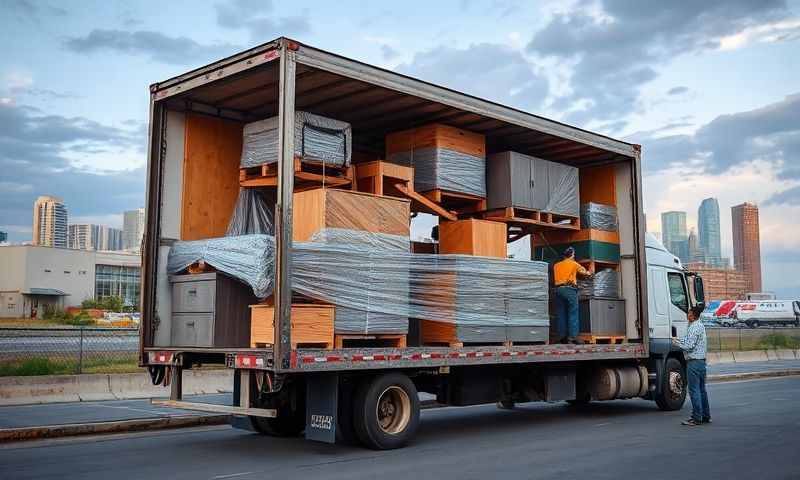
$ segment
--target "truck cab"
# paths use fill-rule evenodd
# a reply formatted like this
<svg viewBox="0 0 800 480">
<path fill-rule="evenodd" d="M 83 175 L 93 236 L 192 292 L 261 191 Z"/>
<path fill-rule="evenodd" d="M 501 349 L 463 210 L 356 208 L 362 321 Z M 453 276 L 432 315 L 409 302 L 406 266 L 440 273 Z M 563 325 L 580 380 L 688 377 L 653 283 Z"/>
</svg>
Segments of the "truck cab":
<svg viewBox="0 0 800 480">
<path fill-rule="evenodd" d="M 672 254 L 652 234 L 646 233 L 647 292 L 651 362 L 650 371 L 655 372 L 659 380 L 654 394 L 657 404 L 663 409 L 671 410 L 685 398 L 685 359 L 682 351 L 673 345 L 672 339 L 682 337 L 686 334 L 688 326 L 687 316 L 690 309 L 696 306 L 704 307 L 704 293 L 702 277 L 684 269 L 679 258 Z"/>
</svg>

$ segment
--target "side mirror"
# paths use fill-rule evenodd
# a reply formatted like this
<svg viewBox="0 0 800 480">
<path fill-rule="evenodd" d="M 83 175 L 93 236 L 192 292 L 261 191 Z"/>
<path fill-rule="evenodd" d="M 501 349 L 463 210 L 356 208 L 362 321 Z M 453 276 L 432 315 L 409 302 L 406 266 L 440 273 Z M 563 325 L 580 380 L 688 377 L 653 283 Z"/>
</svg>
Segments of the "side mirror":
<svg viewBox="0 0 800 480">
<path fill-rule="evenodd" d="M 698 306 L 702 305 L 705 309 L 705 301 L 703 279 L 698 275 L 693 276 L 693 281 L 694 297 L 696 302 Z"/>
</svg>

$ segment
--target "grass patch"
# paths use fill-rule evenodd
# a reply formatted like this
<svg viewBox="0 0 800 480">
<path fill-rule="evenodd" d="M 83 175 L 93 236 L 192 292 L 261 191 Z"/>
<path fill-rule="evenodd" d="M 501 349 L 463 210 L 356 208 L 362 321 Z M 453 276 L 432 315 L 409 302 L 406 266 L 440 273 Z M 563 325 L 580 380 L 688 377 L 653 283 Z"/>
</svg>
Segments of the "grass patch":
<svg viewBox="0 0 800 480">
<path fill-rule="evenodd" d="M 0 363 L 0 376 L 25 376 L 48 375 L 70 375 L 78 373 L 78 360 L 55 360 L 45 357 L 41 357 Z M 142 370 L 138 365 L 138 359 L 135 354 L 128 358 L 112 359 L 85 359 L 81 366 L 81 373 L 134 373 Z"/>
<path fill-rule="evenodd" d="M 800 339 L 796 337 L 783 334 L 769 334 L 762 338 L 759 344 L 760 347 L 766 349 L 796 349 L 800 348 Z"/>
</svg>

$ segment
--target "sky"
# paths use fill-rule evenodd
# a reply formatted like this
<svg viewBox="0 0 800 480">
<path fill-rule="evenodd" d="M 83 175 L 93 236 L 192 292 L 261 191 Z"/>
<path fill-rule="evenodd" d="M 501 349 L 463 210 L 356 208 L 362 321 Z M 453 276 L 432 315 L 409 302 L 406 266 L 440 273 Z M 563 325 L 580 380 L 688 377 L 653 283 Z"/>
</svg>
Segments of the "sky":
<svg viewBox="0 0 800 480">
<path fill-rule="evenodd" d="M 15 242 L 31 239 L 32 201 L 44 193 L 63 197 L 72 223 L 89 222 L 121 227 L 123 211 L 144 205 L 148 85 L 283 35 L 317 47 L 641 145 L 648 230 L 659 232 L 661 211 L 687 210 L 689 227 L 696 227 L 698 203 L 709 195 L 720 199 L 723 256 L 732 256 L 730 206 L 749 200 L 760 207 L 763 288 L 788 297 L 800 296 L 800 171 L 800 2 L 768 0 L 678 0 L 667 2 L 646 0 L 552 1 L 477 0 L 381 2 L 357 1 L 281 2 L 247 0 L 135 2 L 3 0 L 0 4 L 0 228 Z"/>
</svg>

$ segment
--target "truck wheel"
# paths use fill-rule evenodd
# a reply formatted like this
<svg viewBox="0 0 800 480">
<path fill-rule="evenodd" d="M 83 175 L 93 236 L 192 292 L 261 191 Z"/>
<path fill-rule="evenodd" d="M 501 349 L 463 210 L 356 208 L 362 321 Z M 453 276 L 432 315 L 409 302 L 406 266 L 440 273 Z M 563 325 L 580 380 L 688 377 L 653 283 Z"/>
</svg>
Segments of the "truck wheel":
<svg viewBox="0 0 800 480">
<path fill-rule="evenodd" d="M 399 373 L 391 373 L 365 380 L 358 388 L 354 401 L 353 418 L 356 434 L 363 445 L 376 450 L 385 450 L 403 447 L 413 438 L 419 425 L 420 409 L 418 393 L 413 383 L 406 375 Z"/>
<path fill-rule="evenodd" d="M 685 401 L 687 384 L 686 379 L 686 373 L 684 368 L 680 361 L 673 357 L 669 357 L 665 364 L 664 375 L 662 379 L 661 392 L 656 396 L 655 400 L 658 407 L 664 411 L 673 411 L 681 409 Z"/>
</svg>

